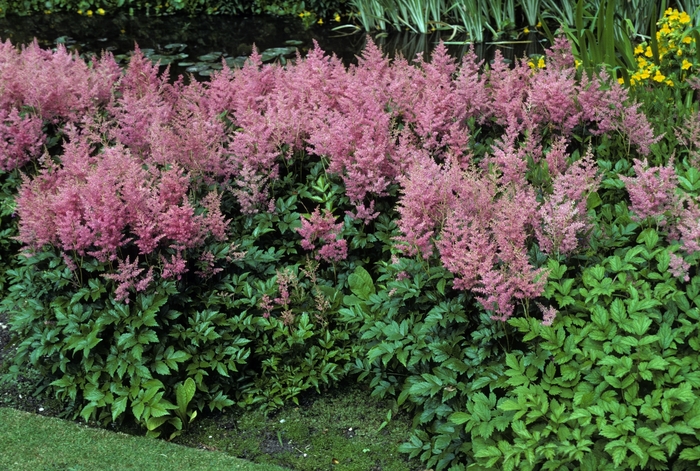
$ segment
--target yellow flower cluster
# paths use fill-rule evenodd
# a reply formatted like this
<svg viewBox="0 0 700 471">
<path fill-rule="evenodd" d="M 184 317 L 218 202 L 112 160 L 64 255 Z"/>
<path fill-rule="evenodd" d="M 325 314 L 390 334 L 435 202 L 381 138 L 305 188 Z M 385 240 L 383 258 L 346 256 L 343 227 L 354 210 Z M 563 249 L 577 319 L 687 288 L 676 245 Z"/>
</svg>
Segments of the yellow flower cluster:
<svg viewBox="0 0 700 471">
<path fill-rule="evenodd" d="M 688 73 L 694 67 L 693 58 L 695 54 L 695 39 L 690 35 L 691 19 L 688 13 L 669 8 L 665 11 L 664 16 L 657 24 L 656 40 L 658 45 L 658 64 L 654 59 L 651 45 L 645 41 L 635 47 L 634 52 L 637 65 L 637 69 L 630 77 L 630 85 L 635 85 L 654 82 L 663 83 L 672 87 L 677 83 L 685 80 Z M 622 83 L 623 79 L 617 79 Z"/>
<path fill-rule="evenodd" d="M 528 66 L 533 70 L 546 68 L 546 63 L 544 57 L 545 56 L 542 56 L 535 60 L 536 59 L 531 60 L 528 62 Z"/>
</svg>

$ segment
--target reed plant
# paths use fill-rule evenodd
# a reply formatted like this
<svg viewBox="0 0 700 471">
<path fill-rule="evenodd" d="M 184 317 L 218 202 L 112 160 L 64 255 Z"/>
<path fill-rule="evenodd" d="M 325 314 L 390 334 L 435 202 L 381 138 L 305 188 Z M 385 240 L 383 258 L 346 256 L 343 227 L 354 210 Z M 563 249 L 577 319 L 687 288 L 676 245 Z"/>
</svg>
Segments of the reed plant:
<svg viewBox="0 0 700 471">
<path fill-rule="evenodd" d="M 471 42 L 480 43 L 484 41 L 484 31 L 488 22 L 488 11 L 484 2 L 477 0 L 455 0 L 450 8 L 449 12 L 453 12 L 455 18 L 459 27 L 463 29 Z"/>
<path fill-rule="evenodd" d="M 515 4 L 514 0 L 481 0 L 479 6 L 482 11 L 487 13 L 489 19 L 486 25 L 496 39 L 505 31 L 515 27 Z"/>
<path fill-rule="evenodd" d="M 400 24 L 413 31 L 419 33 L 424 34 L 428 33 L 430 29 L 435 29 L 435 26 L 441 24 L 441 14 L 445 8 L 445 4 L 444 0 L 397 0 L 396 5 L 397 19 Z"/>
<path fill-rule="evenodd" d="M 659 18 L 659 12 L 662 13 L 666 8 L 666 0 L 657 1 L 655 0 L 628 0 L 626 1 L 618 2 L 618 14 L 626 22 L 633 27 L 635 34 L 645 36 L 649 34 L 651 21 L 656 22 Z"/>
<path fill-rule="evenodd" d="M 540 0 L 521 0 L 520 3 L 523 12 L 527 23 L 531 27 L 535 27 L 539 21 L 540 13 Z"/>
<path fill-rule="evenodd" d="M 359 20 L 360 24 L 365 31 L 382 30 L 386 30 L 387 21 L 386 20 L 387 11 L 384 3 L 376 0 L 351 0 L 351 5 L 356 12 L 355 16 Z"/>
<path fill-rule="evenodd" d="M 542 0 L 542 5 L 543 9 L 542 13 L 542 17 L 546 19 L 552 19 L 562 25 L 572 27 L 574 26 L 575 22 L 576 0 Z"/>
</svg>

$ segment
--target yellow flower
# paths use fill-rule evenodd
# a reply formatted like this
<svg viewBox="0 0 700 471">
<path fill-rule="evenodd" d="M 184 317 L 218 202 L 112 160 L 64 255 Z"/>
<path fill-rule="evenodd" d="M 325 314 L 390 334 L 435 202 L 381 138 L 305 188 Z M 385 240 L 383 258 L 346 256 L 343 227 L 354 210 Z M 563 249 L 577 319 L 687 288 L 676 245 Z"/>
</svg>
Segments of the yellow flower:
<svg viewBox="0 0 700 471">
<path fill-rule="evenodd" d="M 533 71 L 536 67 L 536 66 L 534 62 L 532 61 L 528 61 L 528 65 Z"/>
<path fill-rule="evenodd" d="M 579 68 L 579 66 L 583 63 L 580 60 L 576 59 L 575 60 L 575 68 Z"/>
<path fill-rule="evenodd" d="M 87 16 L 90 17 L 94 14 L 93 13 L 92 10 L 87 10 L 86 13 Z"/>
<path fill-rule="evenodd" d="M 545 61 L 543 57 L 541 57 L 538 62 L 537 66 L 541 69 L 546 67 Z"/>
<path fill-rule="evenodd" d="M 643 57 L 639 57 L 637 61 L 639 68 L 643 68 L 649 63 Z"/>
<path fill-rule="evenodd" d="M 682 39 L 682 43 L 687 44 L 689 44 L 693 42 L 693 38 L 691 36 L 687 36 Z"/>
<path fill-rule="evenodd" d="M 48 15 L 49 14 L 51 13 L 51 10 L 44 10 L 44 13 Z"/>
<path fill-rule="evenodd" d="M 639 55 L 644 53 L 644 49 L 641 44 L 635 47 L 634 52 L 635 55 Z"/>
<path fill-rule="evenodd" d="M 684 59 L 681 67 L 683 71 L 684 70 L 687 70 L 692 67 L 693 64 L 686 59 Z"/>
<path fill-rule="evenodd" d="M 80 16 L 81 15 L 83 14 L 83 11 L 80 9 L 78 9 L 77 12 Z"/>
<path fill-rule="evenodd" d="M 679 22 L 682 24 L 687 24 L 691 22 L 691 18 L 690 17 L 686 12 L 682 12 L 680 15 L 680 17 Z"/>
<path fill-rule="evenodd" d="M 339 22 L 341 21 L 341 18 L 339 14 L 335 12 L 334 21 Z"/>
<path fill-rule="evenodd" d="M 624 79 L 621 77 L 617 79 L 618 83 L 622 85 L 624 84 Z"/>
<path fill-rule="evenodd" d="M 644 54 L 645 56 L 650 58 L 653 57 L 653 53 L 651 48 L 652 47 L 648 46 L 647 47 Z"/>
<path fill-rule="evenodd" d="M 648 79 L 650 76 L 650 71 L 649 69 L 645 69 L 639 73 L 639 78 L 643 80 L 646 79 Z"/>
<path fill-rule="evenodd" d="M 105 15 L 105 10 L 101 9 L 103 8 L 98 8 L 96 12 L 99 15 Z"/>
<path fill-rule="evenodd" d="M 524 34 L 528 34 L 530 32 L 529 28 L 525 27 L 523 31 Z"/>
<path fill-rule="evenodd" d="M 538 21 L 538 23 L 536 25 L 537 29 L 538 28 L 542 27 L 542 23 Z"/>
<path fill-rule="evenodd" d="M 657 69 L 655 76 L 652 79 L 660 83 L 664 81 L 666 78 L 666 76 L 665 76 Z"/>
<path fill-rule="evenodd" d="M 320 25 L 323 25 L 323 21 L 322 18 L 318 18 L 320 19 L 316 22 Z"/>
<path fill-rule="evenodd" d="M 673 87 L 674 86 L 674 82 L 671 80 L 669 79 L 664 82 L 669 86 Z"/>
</svg>

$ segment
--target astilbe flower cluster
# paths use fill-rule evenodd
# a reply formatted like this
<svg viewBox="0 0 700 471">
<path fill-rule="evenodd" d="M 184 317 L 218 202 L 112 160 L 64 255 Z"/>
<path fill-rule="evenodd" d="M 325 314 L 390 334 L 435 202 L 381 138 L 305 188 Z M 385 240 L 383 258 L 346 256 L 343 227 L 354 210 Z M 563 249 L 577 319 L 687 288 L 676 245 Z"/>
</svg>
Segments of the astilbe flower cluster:
<svg viewBox="0 0 700 471">
<path fill-rule="evenodd" d="M 547 56 L 548 67 L 532 71 L 523 60 L 512 69 L 499 55 L 487 71 L 479 72 L 481 65 L 472 51 L 458 64 L 448 54 L 443 44 L 437 47 L 430 62 L 417 60 L 413 65 L 400 58 L 391 63 L 370 40 L 356 66 L 345 69 L 337 58 L 326 56 L 316 47 L 292 67 L 264 65 L 256 52 L 242 69 L 232 71 L 227 68 L 215 75 L 204 93 L 210 105 L 208 117 L 226 113 L 231 122 L 225 151 L 226 165 L 233 182 L 233 190 L 244 212 L 250 213 L 269 208 L 269 184 L 279 175 L 280 162 L 301 151 L 328 159 L 328 172 L 343 178 L 348 196 L 356 208 L 355 217 L 368 221 L 377 215 L 371 208 L 375 198 L 383 196 L 407 171 L 417 150 L 427 150 L 438 162 L 454 155 L 462 166 L 470 162 L 468 120 L 473 117 L 478 123 L 503 128 L 504 137 L 491 155 L 513 179 L 519 178 L 526 158 L 540 159 L 539 137 L 545 132 L 554 132 L 563 139 L 569 138 L 575 129 L 588 129 L 596 133 L 622 132 L 645 154 L 655 140 L 650 125 L 617 83 L 606 78 L 577 81 L 569 43 L 560 38 Z"/>
<path fill-rule="evenodd" d="M 129 148 L 132 153 L 144 157 L 151 152 L 151 140 L 153 129 L 164 123 L 168 123 L 173 112 L 173 104 L 166 99 L 166 90 L 169 86 L 167 73 L 159 75 L 157 67 L 153 65 L 149 59 L 145 57 L 137 47 L 117 88 L 119 95 L 107 108 L 112 119 L 107 129 L 110 137 Z"/>
<path fill-rule="evenodd" d="M 544 253 L 565 255 L 573 252 L 581 245 L 579 239 L 593 228 L 586 215 L 586 209 L 587 197 L 598 188 L 601 178 L 597 171 L 590 147 L 583 158 L 574 162 L 565 172 L 555 176 L 552 185 L 552 192 L 541 204 L 538 210 L 540 223 L 534 227 L 540 248 Z M 550 152 L 560 152 L 555 143 L 555 148 Z"/>
<path fill-rule="evenodd" d="M 95 60 L 92 67 L 88 67 L 86 63 L 75 54 L 68 53 L 63 45 L 59 45 L 55 52 L 42 49 L 36 41 L 20 51 L 12 46 L 9 40 L 0 46 L 0 109 L 20 108 L 24 106 L 32 108 L 36 114 L 45 120 L 75 122 L 93 113 L 112 98 L 112 89 L 120 74 L 120 69 L 110 54 L 106 54 L 100 59 Z"/>
<path fill-rule="evenodd" d="M 302 237 L 301 245 L 306 250 L 316 250 L 316 244 L 322 244 L 315 256 L 317 260 L 322 259 L 329 262 L 335 262 L 343 260 L 347 257 L 347 241 L 341 237 L 343 222 L 335 224 L 335 218 L 331 212 L 325 208 L 322 216 L 318 206 L 308 218 L 302 218 L 301 225 L 297 230 Z"/>
<path fill-rule="evenodd" d="M 493 311 L 495 319 L 505 320 L 511 315 L 518 300 L 535 298 L 541 294 L 546 281 L 546 273 L 541 269 L 535 269 L 529 261 L 528 251 L 531 238 L 536 237 L 541 249 L 547 253 L 569 254 L 580 247 L 583 236 L 591 226 L 585 211 L 587 196 L 598 188 L 600 181 L 592 156 L 589 151 L 583 158 L 570 164 L 565 160 L 566 169 L 553 178 L 552 191 L 539 202 L 532 186 L 522 178 L 512 178 L 502 172 L 484 167 L 461 167 L 455 158 L 439 165 L 426 153 L 418 153 L 407 175 L 400 179 L 404 191 L 397 207 L 400 217 L 397 223 L 402 234 L 397 240 L 406 255 L 421 255 L 428 259 L 437 247 L 442 264 L 455 275 L 454 288 L 471 290 L 486 309 Z M 553 152 L 562 153 L 561 146 L 555 144 Z"/>
<path fill-rule="evenodd" d="M 566 141 L 577 128 L 599 133 L 622 132 L 644 154 L 655 140 L 648 122 L 618 85 L 605 77 L 576 82 L 569 44 L 560 39 L 547 57 L 548 67 L 532 71 L 523 60 L 512 69 L 500 57 L 484 72 L 472 51 L 458 65 L 440 44 L 430 62 L 389 61 L 370 40 L 357 66 L 345 69 L 340 61 L 315 48 L 293 66 L 263 65 L 257 52 L 240 71 L 224 67 L 208 85 L 173 83 L 137 50 L 124 76 L 118 80 L 109 56 L 87 69 L 63 50 L 51 55 L 34 45 L 19 55 L 7 42 L 0 49 L 0 110 L 29 104 L 45 119 L 80 117 L 82 127 L 89 128 L 95 106 L 102 104 L 106 113 L 96 129 L 108 142 L 93 138 L 96 149 L 75 136 L 66 144 L 60 167 L 46 161 L 41 174 L 22 189 L 22 239 L 35 247 L 49 242 L 109 260 L 116 247 L 134 243 L 144 255 L 166 245 L 177 254 L 164 261 L 167 275 L 181 276 L 183 252 L 201 244 L 205 233 L 224 237 L 226 220 L 210 208 L 202 217 L 182 193 L 187 178 L 224 183 L 238 200 L 241 212 L 275 211 L 269 190 L 283 163 L 302 151 L 326 160 L 328 173 L 341 177 L 355 212 L 349 215 L 368 222 L 376 216 L 374 201 L 403 186 L 401 211 L 406 249 L 430 256 L 432 239 L 443 237 L 443 250 L 452 252 L 445 263 L 464 267 L 461 284 L 483 291 L 485 302 L 506 316 L 510 300 L 537 292 L 538 278 L 525 261 L 526 248 L 514 229 L 537 232 L 544 250 L 573 251 L 573 234 L 586 229 L 580 200 L 562 190 L 549 200 L 550 208 L 540 209 L 524 177 L 527 162 L 546 158 L 553 175 L 568 175 L 565 155 Z M 329 260 L 344 259 L 347 249 L 332 215 L 317 212 L 301 226 L 302 243 L 308 247 L 322 244 L 316 256 Z M 469 150 L 472 141 L 467 123 L 471 120 L 501 134 L 477 171 Z M 34 71 L 40 79 L 32 92 L 13 76 L 14 70 Z M 460 206 L 471 197 L 493 206 L 489 214 Z M 543 133 L 553 133 L 555 145 L 546 154 L 539 144 Z M 470 262 L 457 253 L 471 244 L 481 247 Z M 521 216 L 515 210 L 515 201 L 534 201 Z M 487 293 L 491 286 L 505 286 L 508 294 Z M 553 229 L 567 220 L 571 226 L 566 233 Z M 482 193 L 465 193 L 466 180 Z M 126 202 L 130 209 L 117 215 L 114 208 Z M 51 95 L 49 82 L 67 92 Z M 473 272 L 480 262 L 491 268 Z M 32 214 L 41 201 L 47 209 Z M 52 70 L 52 81 L 40 70 Z M 24 150 L 34 156 L 33 143 Z M 496 192 L 495 181 L 507 189 Z"/>
<path fill-rule="evenodd" d="M 679 241 L 681 251 L 688 255 L 700 254 L 700 201 L 697 197 L 683 192 L 678 188 L 679 180 L 674 167 L 674 159 L 670 158 L 666 166 L 650 167 L 646 161 L 634 160 L 635 177 L 620 177 L 625 184 L 630 198 L 630 209 L 632 213 L 632 218 L 638 221 L 643 221 L 649 218 L 658 226 L 667 230 L 669 239 Z M 676 277 L 686 278 L 689 266 L 680 255 L 672 254 L 671 259 L 671 271 Z"/>
<path fill-rule="evenodd" d="M 119 261 L 118 273 L 105 276 L 118 282 L 117 299 L 124 300 L 129 288 L 145 289 L 153 276 L 151 269 L 140 282 L 134 279 L 142 270 L 136 267 L 137 260 L 130 261 L 120 255 L 132 245 L 137 248 L 139 257 L 157 255 L 163 263 L 162 277 L 179 277 L 188 270 L 184 251 L 200 247 L 209 234 L 220 241 L 226 240 L 226 222 L 219 208 L 220 195 L 212 192 L 203 197 L 202 205 L 205 211 L 198 215 L 194 204 L 187 198 L 191 179 L 179 168 L 162 169 L 144 166 L 142 161 L 121 144 L 109 145 L 95 141 L 96 136 L 68 128 L 69 141 L 65 143 L 60 165 L 46 158 L 36 178 L 26 178 L 16 198 L 19 221 L 19 240 L 34 250 L 48 244 L 56 246 L 65 253 L 92 256 L 103 262 Z M 167 247 L 176 253 L 167 257 L 161 253 Z"/>
<path fill-rule="evenodd" d="M 40 155 L 45 138 L 42 128 L 42 120 L 35 116 L 29 115 L 21 116 L 16 107 L 9 111 L 0 109 L 0 170 L 9 171 L 22 166 Z"/>
<path fill-rule="evenodd" d="M 620 179 L 624 182 L 630 198 L 630 209 L 633 213 L 633 220 L 642 221 L 650 217 L 660 226 L 666 225 L 669 219 L 673 219 L 677 214 L 679 200 L 676 194 L 676 189 L 678 182 L 673 163 L 672 157 L 665 167 L 649 167 L 647 162 L 635 158 L 633 167 L 637 177 L 629 177 L 621 176 Z"/>
<path fill-rule="evenodd" d="M 455 190 L 456 194 L 445 220 L 439 222 L 441 227 L 435 241 L 443 265 L 456 276 L 454 287 L 458 289 L 470 290 L 478 294 L 477 299 L 486 309 L 494 312 L 494 318 L 505 319 L 511 315 L 515 300 L 534 297 L 541 293 L 546 277 L 542 271 L 534 269 L 528 261 L 526 240 L 536 222 L 537 203 L 533 189 L 512 183 L 502 183 L 495 173 L 485 174 L 451 165 L 443 167 L 445 172 L 454 174 L 450 179 L 461 180 Z M 403 199 L 403 208 L 411 207 L 412 202 Z M 401 220 L 399 228 L 406 228 Z"/>
<path fill-rule="evenodd" d="M 41 49 L 36 42 L 21 49 L 16 48 L 8 41 L 0 44 L 0 169 L 7 171 L 17 168 L 38 157 L 45 139 L 42 128 L 45 121 L 53 123 L 79 123 L 111 101 L 115 84 L 120 75 L 120 70 L 110 53 L 95 59 L 91 68 L 75 54 L 68 53 L 63 45 L 59 45 L 54 52 Z"/>
</svg>

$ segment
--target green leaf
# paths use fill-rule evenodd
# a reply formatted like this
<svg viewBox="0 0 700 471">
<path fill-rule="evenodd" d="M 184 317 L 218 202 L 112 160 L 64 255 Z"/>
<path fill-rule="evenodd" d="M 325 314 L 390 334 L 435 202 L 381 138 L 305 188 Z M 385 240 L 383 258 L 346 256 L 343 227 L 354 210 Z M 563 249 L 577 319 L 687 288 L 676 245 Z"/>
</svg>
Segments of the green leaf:
<svg viewBox="0 0 700 471">
<path fill-rule="evenodd" d="M 187 408 L 190 402 L 194 396 L 196 389 L 195 383 L 192 379 L 188 377 L 183 383 L 177 386 L 176 391 L 177 404 L 180 417 L 184 418 L 186 416 Z"/>
<path fill-rule="evenodd" d="M 637 437 L 641 438 L 651 444 L 656 445 L 660 444 L 659 440 L 655 433 L 648 427 L 639 427 L 636 431 Z"/>
<path fill-rule="evenodd" d="M 654 248 L 659 241 L 659 237 L 655 229 L 651 228 L 647 228 L 638 236 L 637 241 L 639 243 L 644 243 L 647 249 L 650 250 Z"/>
<path fill-rule="evenodd" d="M 502 455 L 502 453 L 497 446 L 489 446 L 487 447 L 480 447 L 475 451 L 474 456 L 477 458 L 500 458 Z"/>
<path fill-rule="evenodd" d="M 700 461 L 700 446 L 697 446 L 693 448 L 687 448 L 681 451 L 679 458 L 683 460 L 694 461 Z"/>
<path fill-rule="evenodd" d="M 696 399 L 695 393 L 693 392 L 692 388 L 689 383 L 683 383 L 677 388 L 668 389 L 664 393 L 664 398 L 669 399 L 675 399 L 681 402 L 694 402 Z"/>
<path fill-rule="evenodd" d="M 170 370 L 166 364 L 162 361 L 156 361 L 156 371 L 158 374 L 167 375 L 170 373 Z"/>
<path fill-rule="evenodd" d="M 111 408 L 112 410 L 112 421 L 115 421 L 117 417 L 119 417 L 126 409 L 128 401 L 128 396 L 123 396 L 118 399 L 114 401 Z"/>
<path fill-rule="evenodd" d="M 598 193 L 597 192 L 593 192 L 588 195 L 586 207 L 587 211 L 589 211 L 596 208 L 602 204 L 603 202 Z"/>
<path fill-rule="evenodd" d="M 627 455 L 627 446 L 625 442 L 621 440 L 615 440 L 610 442 L 605 446 L 604 450 L 612 456 L 614 464 L 619 467 L 625 459 Z"/>
<path fill-rule="evenodd" d="M 348 278 L 348 282 L 351 290 L 356 296 L 365 301 L 369 300 L 369 297 L 376 292 L 371 276 L 362 266 L 358 266 Z"/>
<path fill-rule="evenodd" d="M 608 375 L 604 376 L 605 381 L 613 387 L 619 389 L 621 388 L 621 383 L 619 379 L 614 377 L 614 376 L 613 376 Z"/>
<path fill-rule="evenodd" d="M 449 420 L 453 423 L 460 425 L 465 423 L 471 419 L 471 414 L 464 412 L 455 412 L 449 416 Z"/>
<path fill-rule="evenodd" d="M 660 357 L 656 356 L 655 355 L 649 362 L 647 366 L 648 369 L 663 370 L 665 370 L 669 365 L 668 361 Z"/>
<path fill-rule="evenodd" d="M 621 436 L 622 436 L 622 432 L 615 427 L 616 426 L 608 425 L 604 425 L 600 428 L 600 432 L 603 437 L 610 439 L 615 439 Z"/>
</svg>

